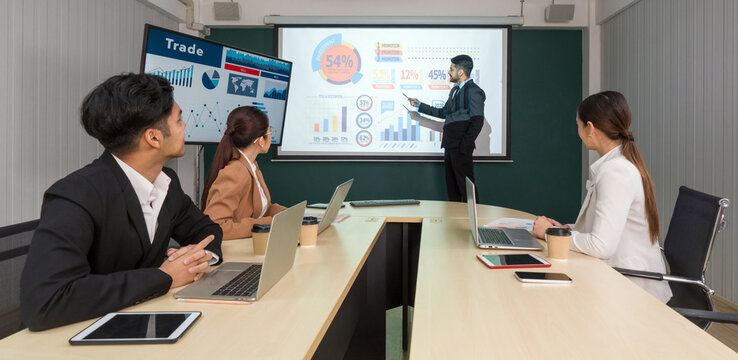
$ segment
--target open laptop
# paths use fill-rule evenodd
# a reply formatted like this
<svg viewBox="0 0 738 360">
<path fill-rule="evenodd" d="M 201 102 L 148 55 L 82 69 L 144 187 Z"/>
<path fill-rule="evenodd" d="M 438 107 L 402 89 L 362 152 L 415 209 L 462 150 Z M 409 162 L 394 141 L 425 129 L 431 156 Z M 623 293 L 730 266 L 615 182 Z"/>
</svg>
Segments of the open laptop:
<svg viewBox="0 0 738 360">
<path fill-rule="evenodd" d="M 275 215 L 273 219 L 263 263 L 245 263 L 231 262 L 222 264 L 219 268 L 174 294 L 174 298 L 189 298 L 246 301 L 255 301 L 259 299 L 279 281 L 292 267 L 294 262 L 302 221 L 306 206 L 306 200 Z"/>
<path fill-rule="evenodd" d="M 483 227 L 478 226 L 476 211 L 476 197 L 474 184 L 467 176 L 466 181 L 468 212 L 472 237 L 478 247 L 485 249 L 514 249 L 537 250 L 543 250 L 543 246 L 525 229 L 506 229 Z"/>
<path fill-rule="evenodd" d="M 320 234 L 330 226 L 335 219 L 353 183 L 354 179 L 351 179 L 339 185 L 334 192 L 331 199 L 321 220 L 318 226 L 318 233 Z"/>
</svg>

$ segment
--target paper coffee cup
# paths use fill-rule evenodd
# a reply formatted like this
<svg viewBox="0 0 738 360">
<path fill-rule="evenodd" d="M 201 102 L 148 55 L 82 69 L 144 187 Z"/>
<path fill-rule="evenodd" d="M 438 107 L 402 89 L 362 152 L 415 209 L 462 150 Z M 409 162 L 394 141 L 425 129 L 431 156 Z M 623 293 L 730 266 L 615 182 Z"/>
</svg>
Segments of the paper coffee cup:
<svg viewBox="0 0 738 360">
<path fill-rule="evenodd" d="M 571 236 L 571 231 L 568 229 L 552 227 L 546 230 L 545 238 L 547 245 L 549 258 L 556 260 L 567 260 L 568 258 Z"/>
<path fill-rule="evenodd" d="M 252 229 L 253 250 L 255 255 L 264 255 L 266 250 L 267 246 L 271 225 L 255 224 Z"/>
<path fill-rule="evenodd" d="M 303 218 L 303 220 L 300 235 L 300 246 L 306 247 L 315 246 L 317 241 L 318 229 L 318 221 L 316 217 L 311 216 L 307 216 Z"/>
</svg>

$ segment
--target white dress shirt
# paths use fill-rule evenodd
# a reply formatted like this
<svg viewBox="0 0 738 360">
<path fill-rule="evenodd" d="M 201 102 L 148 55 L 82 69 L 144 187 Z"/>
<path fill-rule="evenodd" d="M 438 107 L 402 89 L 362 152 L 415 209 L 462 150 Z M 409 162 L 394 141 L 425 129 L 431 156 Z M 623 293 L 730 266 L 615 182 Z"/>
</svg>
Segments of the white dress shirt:
<svg viewBox="0 0 738 360">
<path fill-rule="evenodd" d="M 264 191 L 260 182 L 256 174 L 256 167 L 240 149 L 237 149 L 239 152 L 245 159 L 250 166 L 252 171 L 251 173 L 253 177 L 253 181 L 257 184 L 261 200 L 262 209 L 258 218 L 262 218 L 266 212 L 268 208 L 268 201 Z"/>
<path fill-rule="evenodd" d="M 156 231 L 158 227 L 158 217 L 165 199 L 167 195 L 171 179 L 162 171 L 158 174 L 153 183 L 127 164 L 113 154 L 113 157 L 121 168 L 133 187 L 141 206 L 149 237 L 149 241 L 153 243 Z M 213 257 L 209 262 L 210 265 L 217 263 L 219 258 L 216 254 L 208 250 L 204 250 Z"/>
<path fill-rule="evenodd" d="M 171 180 L 163 171 L 158 174 L 153 183 L 146 178 L 120 159 L 113 155 L 114 158 L 121 168 L 130 182 L 137 196 L 142 209 L 149 237 L 149 241 L 153 244 L 156 230 L 158 226 L 158 216 L 164 201 L 166 197 Z"/>
<path fill-rule="evenodd" d="M 658 243 L 652 244 L 645 209 L 645 196 L 641 176 L 636 166 L 622 155 L 621 146 L 617 146 L 590 166 L 590 177 L 586 184 L 587 193 L 575 224 L 571 225 L 572 233 L 571 249 L 599 258 L 611 266 L 637 270 L 665 273 L 665 263 L 660 251 Z M 628 278 L 660 300 L 665 303 L 671 298 L 672 294 L 667 282 L 630 277 Z"/>
</svg>

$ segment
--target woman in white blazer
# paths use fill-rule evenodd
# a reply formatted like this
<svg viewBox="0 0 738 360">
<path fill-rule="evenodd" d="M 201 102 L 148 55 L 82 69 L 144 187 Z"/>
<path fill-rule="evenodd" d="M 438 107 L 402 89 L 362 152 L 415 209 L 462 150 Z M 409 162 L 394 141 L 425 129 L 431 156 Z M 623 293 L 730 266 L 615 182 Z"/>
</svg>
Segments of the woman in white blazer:
<svg viewBox="0 0 738 360">
<path fill-rule="evenodd" d="M 551 226 L 568 227 L 573 231 L 570 249 L 600 258 L 611 266 L 631 269 L 664 273 L 665 265 L 658 243 L 660 229 L 653 184 L 641 155 L 629 130 L 631 122 L 631 112 L 623 95 L 614 91 L 605 91 L 588 97 L 578 107 L 576 120 L 579 136 L 587 148 L 599 152 L 600 158 L 591 165 L 589 179 L 586 184 L 587 193 L 575 224 L 563 225 L 552 219 L 541 216 L 536 219 L 533 231 L 536 236 L 543 238 L 546 230 Z M 637 278 L 629 278 L 665 304 L 673 295 L 667 283 Z"/>
</svg>

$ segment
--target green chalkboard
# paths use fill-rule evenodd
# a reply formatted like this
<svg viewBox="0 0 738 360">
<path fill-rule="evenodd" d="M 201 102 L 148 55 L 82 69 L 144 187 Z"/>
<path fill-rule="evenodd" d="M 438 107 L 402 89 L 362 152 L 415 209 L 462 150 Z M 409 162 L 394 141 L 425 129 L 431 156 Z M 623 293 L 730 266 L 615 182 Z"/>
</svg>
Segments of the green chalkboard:
<svg viewBox="0 0 738 360">
<path fill-rule="evenodd" d="M 576 132 L 575 111 L 582 98 L 582 35 L 580 30 L 511 30 L 511 157 L 514 162 L 475 163 L 475 174 L 481 203 L 513 208 L 536 214 L 544 214 L 566 222 L 574 222 L 581 203 L 581 144 Z M 271 154 L 264 154 L 257 159 L 266 180 L 274 202 L 289 206 L 303 200 L 310 202 L 327 202 L 338 184 L 350 178 L 356 179 L 348 196 L 348 200 L 406 198 L 446 200 L 443 163 L 401 162 L 271 162 Z M 211 29 L 210 40 L 275 56 L 273 29 Z M 205 146 L 205 169 L 206 175 L 216 146 Z"/>
</svg>

